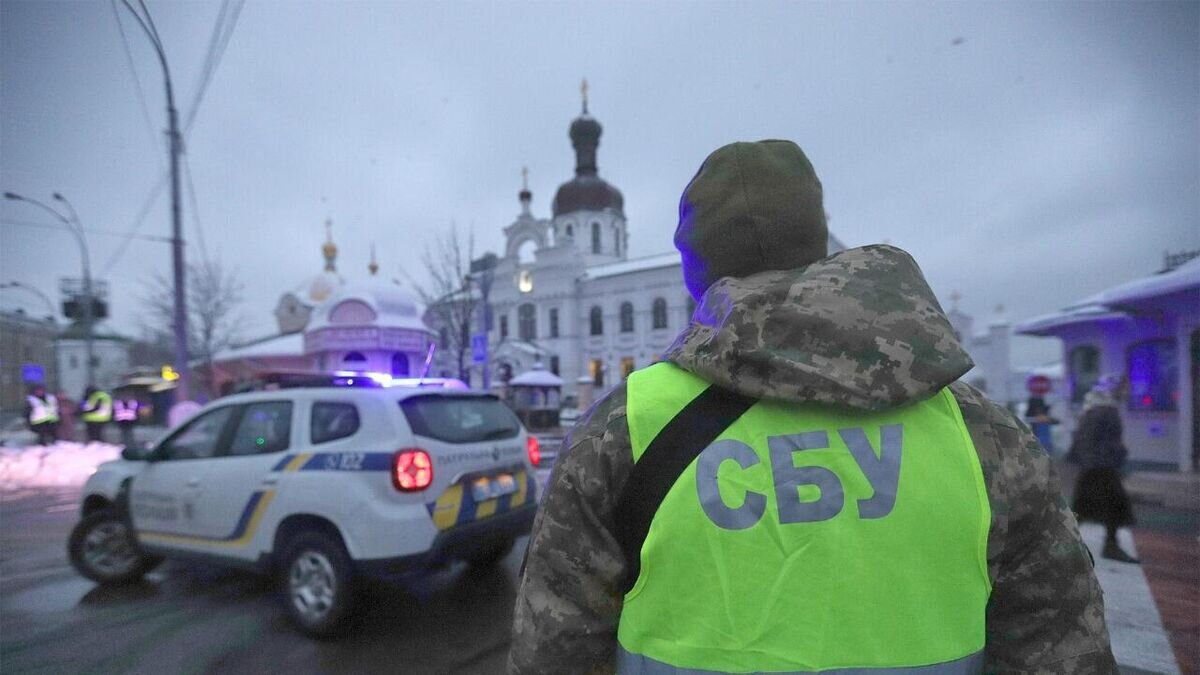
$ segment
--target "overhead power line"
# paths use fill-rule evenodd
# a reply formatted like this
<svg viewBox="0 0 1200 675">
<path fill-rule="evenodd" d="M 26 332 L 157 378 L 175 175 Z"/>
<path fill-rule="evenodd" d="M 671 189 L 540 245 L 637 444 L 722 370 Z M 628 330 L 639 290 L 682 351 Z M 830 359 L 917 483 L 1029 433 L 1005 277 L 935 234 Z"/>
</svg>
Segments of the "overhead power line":
<svg viewBox="0 0 1200 675">
<path fill-rule="evenodd" d="M 222 59 L 246 0 L 223 0 L 211 34 L 207 52 L 188 111 L 185 116 L 183 127 L 185 133 L 190 130 L 205 94 Z"/>
<path fill-rule="evenodd" d="M 216 21 L 205 60 L 189 110 L 185 115 L 185 122 L 181 131 L 181 142 L 185 138 L 195 118 L 200 105 L 231 38 L 245 0 L 224 0 Z M 138 237 L 138 231 L 166 184 L 170 174 L 164 169 L 142 206 L 128 232 L 128 237 L 109 258 L 102 269 L 102 275 L 108 273 L 119 261 L 126 251 L 131 240 Z M 137 7 L 129 0 L 120 0 L 161 50 L 162 43 L 156 28 L 143 0 L 136 0 Z M 189 167 L 187 171 L 192 204 L 195 209 L 197 201 Z M 150 119 L 139 83 L 137 84 L 145 118 Z M 195 220 L 198 237 L 203 237 L 198 215 Z M 126 40 L 118 15 L 118 27 L 121 31 L 122 41 Z M 201 251 L 203 257 L 208 258 L 202 240 Z M 116 0 L 112 0 L 116 12 Z M 125 52 L 129 56 L 128 44 Z M 154 126 L 148 120 L 148 127 Z M 158 162 L 161 168 L 161 156 Z"/>
<path fill-rule="evenodd" d="M 111 0 L 110 4 L 122 43 L 127 65 L 131 74 L 138 98 L 141 111 L 152 146 L 159 150 L 159 137 L 155 130 L 150 116 L 145 94 L 134 62 L 126 34 L 123 28 L 116 0 Z M 160 168 L 164 168 L 160 152 L 156 154 Z"/>
<path fill-rule="evenodd" d="M 101 277 L 106 276 L 121 258 L 133 238 L 137 236 L 139 231 L 162 191 L 166 187 L 169 173 L 163 173 L 151 190 L 134 220 L 133 224 L 126 234 L 126 240 L 122 242 L 114 253 L 109 258 L 101 269 Z"/>
<path fill-rule="evenodd" d="M 197 237 L 202 262 L 207 268 L 210 262 L 202 225 L 199 212 L 198 202 L 196 195 L 190 162 L 187 155 L 183 155 L 185 173 L 189 195 L 192 205 L 192 217 Z"/>
</svg>

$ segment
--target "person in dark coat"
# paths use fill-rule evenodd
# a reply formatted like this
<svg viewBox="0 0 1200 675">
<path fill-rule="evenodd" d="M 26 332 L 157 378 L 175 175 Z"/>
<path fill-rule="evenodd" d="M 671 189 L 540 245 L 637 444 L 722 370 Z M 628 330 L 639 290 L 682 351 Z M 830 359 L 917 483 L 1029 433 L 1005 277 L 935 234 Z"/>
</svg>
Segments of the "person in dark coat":
<svg viewBox="0 0 1200 675">
<path fill-rule="evenodd" d="M 1117 541 L 1117 530 L 1122 527 L 1133 525 L 1135 521 L 1130 500 L 1121 482 L 1120 471 L 1128 456 L 1128 451 L 1122 440 L 1122 426 L 1118 406 L 1124 391 L 1124 380 L 1116 376 L 1107 376 L 1099 381 L 1085 399 L 1084 410 L 1073 439 L 1070 457 L 1081 469 L 1076 485 L 1073 507 L 1078 520 L 1099 522 L 1106 527 L 1106 538 L 1101 557 L 1134 564 L 1140 561 L 1124 551 Z"/>
</svg>

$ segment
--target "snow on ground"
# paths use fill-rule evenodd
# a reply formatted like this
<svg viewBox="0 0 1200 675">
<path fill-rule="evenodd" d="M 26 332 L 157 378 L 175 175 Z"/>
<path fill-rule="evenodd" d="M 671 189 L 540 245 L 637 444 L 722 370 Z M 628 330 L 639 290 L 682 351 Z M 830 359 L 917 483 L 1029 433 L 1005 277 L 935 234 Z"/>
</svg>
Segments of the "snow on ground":
<svg viewBox="0 0 1200 675">
<path fill-rule="evenodd" d="M 119 458 L 123 446 L 104 443 L 81 443 L 60 441 L 50 446 L 33 445 L 20 448 L 0 447 L 0 489 L 7 491 L 31 487 L 57 487 L 80 486 L 94 473 L 97 466 L 104 462 Z"/>
</svg>

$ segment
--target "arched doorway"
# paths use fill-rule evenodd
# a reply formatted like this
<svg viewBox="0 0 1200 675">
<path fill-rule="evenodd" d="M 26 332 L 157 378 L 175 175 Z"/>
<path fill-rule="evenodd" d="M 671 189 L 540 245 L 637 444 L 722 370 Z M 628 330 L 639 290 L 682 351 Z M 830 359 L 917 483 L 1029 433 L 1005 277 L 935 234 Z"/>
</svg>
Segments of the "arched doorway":
<svg viewBox="0 0 1200 675">
<path fill-rule="evenodd" d="M 410 374 L 410 368 L 408 356 L 403 353 L 397 352 L 392 355 L 391 360 L 391 375 L 394 377 L 408 377 Z"/>
</svg>

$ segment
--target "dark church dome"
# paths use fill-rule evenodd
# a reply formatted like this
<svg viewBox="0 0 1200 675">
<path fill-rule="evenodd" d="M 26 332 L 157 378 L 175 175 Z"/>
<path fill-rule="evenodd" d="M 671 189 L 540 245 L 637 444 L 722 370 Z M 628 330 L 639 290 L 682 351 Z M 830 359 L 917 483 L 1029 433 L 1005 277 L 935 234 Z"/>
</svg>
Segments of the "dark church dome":
<svg viewBox="0 0 1200 675">
<path fill-rule="evenodd" d="M 603 126 L 588 114 L 585 100 L 583 113 L 570 124 L 569 135 L 576 153 L 575 177 L 559 187 L 552 204 L 553 216 L 580 210 L 600 210 L 611 209 L 623 215 L 623 197 L 620 191 L 599 177 L 596 160 L 596 154 Z"/>
<path fill-rule="evenodd" d="M 611 209 L 623 215 L 623 197 L 620 191 L 593 173 L 589 175 L 579 175 L 559 187 L 553 201 L 552 212 L 554 216 L 580 210 L 600 210 Z"/>
</svg>

